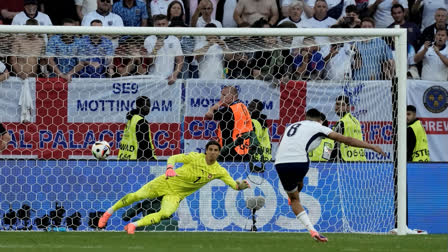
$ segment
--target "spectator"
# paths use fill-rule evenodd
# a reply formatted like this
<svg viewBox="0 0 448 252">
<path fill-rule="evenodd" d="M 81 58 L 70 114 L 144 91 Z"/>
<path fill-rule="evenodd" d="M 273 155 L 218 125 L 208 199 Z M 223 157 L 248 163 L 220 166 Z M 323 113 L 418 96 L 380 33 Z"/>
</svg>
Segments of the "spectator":
<svg viewBox="0 0 448 252">
<path fill-rule="evenodd" d="M 84 36 L 81 40 L 81 44 L 82 50 L 81 55 L 86 57 L 81 59 L 80 60 L 83 67 L 79 73 L 79 77 L 84 78 L 105 78 L 107 73 L 107 68 L 109 67 L 110 59 L 113 55 L 114 51 L 112 41 L 105 37 L 97 35 L 92 35 L 90 36 Z M 91 26 L 102 26 L 101 20 L 91 20 Z M 91 58 L 87 57 L 91 56 Z"/>
<path fill-rule="evenodd" d="M 52 23 L 48 15 L 39 11 L 38 10 L 38 1 L 36 0 L 24 0 L 24 11 L 21 12 L 14 16 L 14 17 L 11 24 L 14 25 L 25 25 L 28 19 L 33 19 L 37 20 L 39 26 L 40 25 L 52 25 Z"/>
<path fill-rule="evenodd" d="M 303 12 L 303 7 L 304 3 L 300 1 L 296 0 L 292 0 L 288 8 L 288 13 L 289 11 L 288 17 L 285 18 L 278 23 L 279 25 L 283 23 L 288 21 L 294 23 L 297 27 L 301 27 L 302 19 L 301 17 Z"/>
<path fill-rule="evenodd" d="M 356 54 L 355 48 L 349 43 L 339 43 L 328 46 L 324 46 L 321 51 L 322 55 L 326 55 L 324 58 L 325 64 L 324 79 L 342 81 L 340 80 L 345 80 L 352 79 L 352 65 L 354 57 Z M 345 26 L 341 25 L 334 25 L 330 28 L 348 28 L 348 25 Z"/>
<path fill-rule="evenodd" d="M 275 0 L 260 0 L 262 1 L 254 0 L 239 0 L 236 7 L 234 12 L 233 17 L 235 21 L 239 27 L 247 27 L 252 25 L 256 21 L 262 18 L 266 19 L 271 26 L 275 25 L 279 18 L 279 14 L 277 5 Z"/>
<path fill-rule="evenodd" d="M 303 7 L 303 11 L 301 17 L 301 19 L 305 20 L 312 17 L 314 14 L 313 6 L 314 6 L 315 0 L 296 0 L 300 2 L 301 2 Z M 280 4 L 281 8 L 281 16 L 285 17 L 289 16 L 289 8 L 294 0 L 282 0 Z M 309 5 L 312 3 L 313 5 Z"/>
<path fill-rule="evenodd" d="M 37 77 L 39 73 L 39 64 L 40 62 L 39 57 L 45 54 L 45 42 L 43 36 L 39 34 L 27 33 L 29 34 L 20 34 L 16 35 L 12 44 L 11 49 L 11 55 L 15 55 L 9 57 L 9 63 L 12 67 L 13 73 L 18 77 L 22 79 L 26 79 L 29 77 Z M 38 21 L 35 19 L 28 19 L 24 25 L 38 25 Z"/>
<path fill-rule="evenodd" d="M 63 21 L 65 18 L 69 18 L 75 20 L 79 19 L 78 18 L 76 11 L 75 3 L 74 0 L 44 0 L 41 2 L 43 2 L 41 11 L 46 13 L 50 18 L 54 26 L 55 25 L 63 25 Z"/>
<path fill-rule="evenodd" d="M 194 56 L 192 56 L 195 46 L 195 38 L 192 36 L 184 36 L 180 37 L 180 35 L 178 38 L 180 41 L 181 46 L 183 54 L 185 55 L 184 60 L 184 65 L 183 63 L 181 74 L 180 74 L 182 79 L 192 78 L 193 73 L 190 70 L 191 64 L 194 59 Z M 173 17 L 169 25 L 169 27 L 187 27 L 187 26 L 184 22 L 181 17 Z M 196 75 L 195 77 L 198 78 L 198 74 L 197 63 L 194 70 Z"/>
<path fill-rule="evenodd" d="M 359 17 L 359 12 L 356 6 L 354 5 L 348 5 L 345 10 L 345 16 L 344 16 L 339 19 L 338 18 L 337 25 L 345 26 L 340 28 L 358 28 L 360 27 L 361 21 Z"/>
<path fill-rule="evenodd" d="M 142 57 L 142 55 L 146 55 L 147 52 L 143 45 L 144 41 L 143 37 L 139 36 L 128 36 L 120 38 L 119 45 L 115 51 L 115 56 L 112 62 L 112 66 L 108 69 L 110 77 L 121 77 L 133 75 L 142 75 L 147 74 L 147 58 Z"/>
<path fill-rule="evenodd" d="M 75 0 L 76 10 L 77 15 L 80 21 L 81 20 L 82 21 L 85 15 L 96 10 L 97 10 L 98 6 L 97 4 L 97 0 Z"/>
<path fill-rule="evenodd" d="M 444 29 L 448 29 L 447 21 L 448 19 L 448 14 L 447 9 L 441 8 L 439 8 L 435 13 L 434 17 L 436 22 L 426 28 L 423 32 L 421 36 L 421 40 L 420 41 L 421 43 L 418 48 L 420 48 L 425 41 L 428 41 L 433 42 L 437 30 Z"/>
<path fill-rule="evenodd" d="M 407 15 L 408 9 L 408 2 L 405 0 L 369 0 L 369 4 L 368 8 L 369 16 L 373 16 L 375 23 L 377 28 L 385 28 L 390 25 L 394 21 L 391 14 L 391 9 L 394 4 L 398 3 L 402 5 L 404 7 L 405 11 L 405 16 Z"/>
<path fill-rule="evenodd" d="M 353 79 L 358 80 L 369 80 L 390 79 L 394 71 L 394 64 L 392 51 L 383 39 L 378 38 L 368 40 L 355 42 L 354 46 L 358 52 L 358 56 L 354 60 L 354 64 Z M 361 28 L 368 29 L 375 28 L 375 21 L 371 18 L 364 18 L 361 23 Z"/>
<path fill-rule="evenodd" d="M 174 0 L 176 1 L 172 1 L 168 6 L 167 15 L 169 22 L 171 22 L 173 18 L 180 17 L 183 23 L 184 22 L 185 24 L 185 15 L 183 7 L 182 9 L 182 4 L 178 1 Z"/>
<path fill-rule="evenodd" d="M 0 1 L 0 16 L 1 16 L 3 20 L 3 24 L 11 24 L 12 21 L 15 16 L 19 13 L 24 10 L 24 7 L 23 0 L 19 0 L 9 1 L 3 0 L 5 1 Z"/>
<path fill-rule="evenodd" d="M 151 61 L 149 63 L 150 67 L 149 71 L 151 75 L 158 76 L 168 80 L 169 85 L 173 84 L 177 79 L 178 74 L 181 72 L 183 63 L 183 57 L 182 50 L 179 39 L 176 37 L 171 35 L 169 36 L 159 36 L 151 35 L 145 39 L 144 46 L 151 57 Z M 168 27 L 168 20 L 166 15 L 161 14 L 154 16 L 154 27 Z"/>
<path fill-rule="evenodd" d="M 148 14 L 145 2 L 138 0 L 121 0 L 113 4 L 112 11 L 114 13 L 121 17 L 125 26 L 137 26 L 135 27 L 141 26 L 146 27 L 148 23 Z"/>
<path fill-rule="evenodd" d="M 6 149 L 8 145 L 8 144 L 11 140 L 11 136 L 5 128 L 1 122 L 0 125 L 0 152 Z"/>
<path fill-rule="evenodd" d="M 177 0 L 152 0 L 150 4 L 151 10 L 151 16 L 154 17 L 154 16 L 162 14 L 163 15 L 167 15 L 168 11 L 168 7 L 171 2 L 176 1 Z M 185 7 L 182 1 L 179 1 L 179 2 L 182 6 L 182 7 L 185 14 Z"/>
<path fill-rule="evenodd" d="M 192 17 L 191 24 L 192 27 L 205 27 L 207 24 L 212 23 L 218 28 L 222 28 L 222 26 L 221 22 L 220 22 L 215 19 L 213 19 L 211 15 L 213 11 L 213 5 L 211 1 L 209 0 L 201 0 L 197 8 Z"/>
<path fill-rule="evenodd" d="M 314 16 L 311 18 L 303 22 L 302 27 L 305 28 L 328 28 L 330 27 L 337 22 L 335 19 L 328 16 L 328 6 L 325 0 L 316 0 L 315 4 L 314 5 Z"/>
<path fill-rule="evenodd" d="M 310 45 L 309 47 L 301 48 L 299 51 L 298 55 L 295 56 L 293 63 L 295 71 L 295 75 L 300 79 L 315 79 L 319 78 L 323 69 L 324 69 L 325 63 L 322 53 L 319 51 L 319 47 L 316 44 L 316 40 L 312 37 L 308 37 L 304 39 L 304 45 Z"/>
<path fill-rule="evenodd" d="M 232 42 L 227 46 L 235 53 L 231 54 L 234 56 L 231 59 L 226 61 L 226 78 L 231 79 L 252 79 L 251 69 L 248 65 L 254 55 L 254 53 L 241 50 L 241 48 L 250 48 L 251 44 L 250 43 L 250 38 L 245 36 L 231 38 Z"/>
<path fill-rule="evenodd" d="M 81 51 L 81 40 L 78 36 L 71 34 L 66 34 L 62 35 L 55 35 L 51 36 L 47 45 L 46 55 L 49 56 L 49 64 L 52 69 L 50 77 L 58 76 L 59 77 L 65 79 L 70 82 L 73 75 L 83 68 L 81 64 L 80 66 L 77 56 L 79 56 Z M 74 20 L 70 19 L 64 19 L 63 24 L 65 26 L 72 26 L 76 25 Z"/>
<path fill-rule="evenodd" d="M 196 54 L 195 58 L 199 64 L 199 78 L 204 80 L 208 80 L 223 79 L 224 77 L 223 58 L 229 59 L 233 58 L 231 54 L 227 53 L 229 51 L 226 43 L 217 36 L 207 36 L 205 41 L 197 46 L 198 49 L 193 52 Z M 211 28 L 216 28 L 216 24 L 210 23 L 204 27 Z"/>
<path fill-rule="evenodd" d="M 88 13 L 83 17 L 81 25 L 84 26 L 91 26 L 92 21 L 96 20 L 100 20 L 102 24 L 102 26 L 124 26 L 122 18 L 118 15 L 111 12 L 112 7 L 111 2 L 113 0 L 97 0 L 97 6 L 98 6 L 96 10 Z"/>
<path fill-rule="evenodd" d="M 446 9 L 444 10 L 448 9 L 448 1 L 446 0 L 416 0 L 413 5 L 411 9 L 411 16 L 415 16 L 419 15 L 421 10 L 422 10 L 421 30 L 423 31 L 426 28 L 432 24 L 433 20 L 433 15 L 441 8 Z"/>
<path fill-rule="evenodd" d="M 401 28 L 406 28 L 407 30 L 407 45 L 411 45 L 415 48 L 417 47 L 419 38 L 420 36 L 420 31 L 416 24 L 409 22 L 405 20 L 405 15 L 403 6 L 399 4 L 396 4 L 392 6 L 391 10 L 391 14 L 395 22 L 388 26 L 388 28 L 394 28 L 395 25 L 400 25 Z"/>
<path fill-rule="evenodd" d="M 326 0 L 326 2 L 328 6 L 328 16 L 332 18 L 337 20 L 341 17 L 346 16 L 346 8 L 351 5 L 356 5 L 355 0 L 346 0 L 342 1 L 338 0 Z"/>
<path fill-rule="evenodd" d="M 426 80 L 441 81 L 448 81 L 448 49 L 446 44 L 448 32 L 447 29 L 441 29 L 437 30 L 434 43 L 426 40 L 420 51 L 415 55 L 414 59 L 415 63 L 423 62 L 422 74 L 421 75 L 422 79 Z"/>
<path fill-rule="evenodd" d="M 220 21 L 222 23 L 223 27 L 236 27 L 238 26 L 233 17 L 233 14 L 238 2 L 237 0 L 219 0 L 216 7 L 216 20 Z"/>
<path fill-rule="evenodd" d="M 6 67 L 4 63 L 0 61 L 0 82 L 1 82 L 9 78 L 9 72 Z"/>
<path fill-rule="evenodd" d="M 247 160 L 250 158 L 249 153 L 249 148 L 251 141 L 247 135 L 253 133 L 253 129 L 250 115 L 246 106 L 238 97 L 238 89 L 232 86 L 226 86 L 222 88 L 220 101 L 210 107 L 204 118 L 208 120 L 215 120 L 219 122 L 218 131 L 218 138 L 221 146 L 226 147 L 221 152 L 221 157 L 227 161 L 238 161 Z"/>
</svg>

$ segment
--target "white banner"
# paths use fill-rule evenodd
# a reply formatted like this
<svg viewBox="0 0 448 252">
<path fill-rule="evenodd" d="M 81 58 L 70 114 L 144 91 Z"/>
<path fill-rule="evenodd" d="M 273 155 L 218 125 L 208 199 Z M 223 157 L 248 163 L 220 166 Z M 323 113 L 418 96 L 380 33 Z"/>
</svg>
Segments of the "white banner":
<svg viewBox="0 0 448 252">
<path fill-rule="evenodd" d="M 324 113 L 329 121 L 338 121 L 339 119 L 335 112 L 335 102 L 337 97 L 341 95 L 349 97 L 352 108 L 351 113 L 360 121 L 385 121 L 392 122 L 392 106 L 391 83 L 390 81 L 353 81 L 351 82 L 342 83 L 316 82 L 307 82 L 307 88 L 306 103 L 307 109 L 315 108 Z"/>
<path fill-rule="evenodd" d="M 280 103 L 280 89 L 270 87 L 266 82 L 255 80 L 222 80 L 210 81 L 195 79 L 186 80 L 186 109 L 185 116 L 196 116 L 203 117 L 209 108 L 220 100 L 222 86 L 230 85 L 235 86 L 239 92 L 239 99 L 242 100 L 247 106 L 253 99 L 257 99 L 263 102 L 265 106 L 262 113 L 267 115 L 268 119 L 279 119 Z"/>
<path fill-rule="evenodd" d="M 17 77 L 12 77 L 0 83 L 0 107 L 2 112 L 0 114 L 0 122 L 21 122 L 21 107 L 19 106 L 19 102 L 22 91 L 24 80 Z M 36 78 L 27 78 L 28 84 L 29 84 L 33 107 L 32 112 L 32 116 L 30 122 L 36 122 Z"/>
<path fill-rule="evenodd" d="M 430 160 L 435 162 L 448 161 L 448 151 L 446 147 L 448 142 L 448 82 L 430 81 L 425 81 L 408 81 L 407 92 L 407 101 L 408 105 L 415 105 L 417 112 L 417 116 L 422 122 L 427 134 L 429 151 L 430 153 Z"/>
<path fill-rule="evenodd" d="M 68 122 L 80 122 L 84 123 L 95 122 L 125 122 L 126 112 L 135 108 L 135 99 L 139 96 L 148 96 L 151 100 L 151 112 L 146 118 L 149 122 L 158 123 L 181 123 L 181 94 L 182 84 L 180 79 L 174 85 L 168 85 L 166 80 L 156 79 L 150 78 L 146 76 L 138 77 L 130 77 L 106 79 L 72 79 L 68 89 Z"/>
</svg>

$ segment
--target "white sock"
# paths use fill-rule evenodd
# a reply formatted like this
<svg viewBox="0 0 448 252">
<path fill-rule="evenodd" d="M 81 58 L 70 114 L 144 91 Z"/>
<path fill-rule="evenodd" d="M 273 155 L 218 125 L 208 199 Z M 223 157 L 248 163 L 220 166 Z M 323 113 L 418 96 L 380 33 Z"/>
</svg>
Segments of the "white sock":
<svg viewBox="0 0 448 252">
<path fill-rule="evenodd" d="M 307 211 L 302 211 L 304 212 L 299 213 L 296 218 L 309 230 L 307 231 L 316 231 L 316 230 L 313 225 L 312 225 L 310 220 L 306 212 Z"/>
<path fill-rule="evenodd" d="M 115 213 L 113 212 L 115 211 L 111 208 L 113 207 L 110 208 L 106 211 L 111 214 Z"/>
</svg>

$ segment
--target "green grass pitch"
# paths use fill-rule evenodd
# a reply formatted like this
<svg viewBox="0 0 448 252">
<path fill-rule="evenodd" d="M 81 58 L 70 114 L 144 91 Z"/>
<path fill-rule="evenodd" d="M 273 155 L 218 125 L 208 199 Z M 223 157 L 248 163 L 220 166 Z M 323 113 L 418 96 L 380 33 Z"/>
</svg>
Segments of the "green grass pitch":
<svg viewBox="0 0 448 252">
<path fill-rule="evenodd" d="M 448 251 L 448 235 L 415 235 L 401 236 L 357 234 L 326 234 L 330 241 L 325 244 L 315 242 L 306 233 L 253 233 L 200 232 L 139 232 L 134 235 L 128 235 L 123 232 L 68 232 L 64 233 L 50 232 L 0 232 L 0 251 L 114 251 L 174 251 L 187 251 L 191 252 L 202 251 L 212 252 L 231 251 L 242 251 L 246 252 L 253 251 L 285 252 L 298 251 L 314 252 L 319 251 L 391 251 L 395 252 L 402 251 Z"/>
</svg>

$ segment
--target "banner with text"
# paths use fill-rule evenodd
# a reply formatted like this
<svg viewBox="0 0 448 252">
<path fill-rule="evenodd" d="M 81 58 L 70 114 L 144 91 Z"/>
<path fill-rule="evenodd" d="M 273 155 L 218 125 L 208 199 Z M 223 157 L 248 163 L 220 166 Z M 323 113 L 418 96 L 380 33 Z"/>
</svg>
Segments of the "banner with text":
<svg viewBox="0 0 448 252">
<path fill-rule="evenodd" d="M 421 121 L 426 131 L 430 156 L 430 160 L 435 162 L 442 161 L 448 161 L 448 152 L 446 149 L 446 145 L 448 142 L 448 82 L 430 81 L 408 81 L 407 96 L 407 101 L 408 105 L 415 105 L 417 112 L 417 116 Z"/>
</svg>

